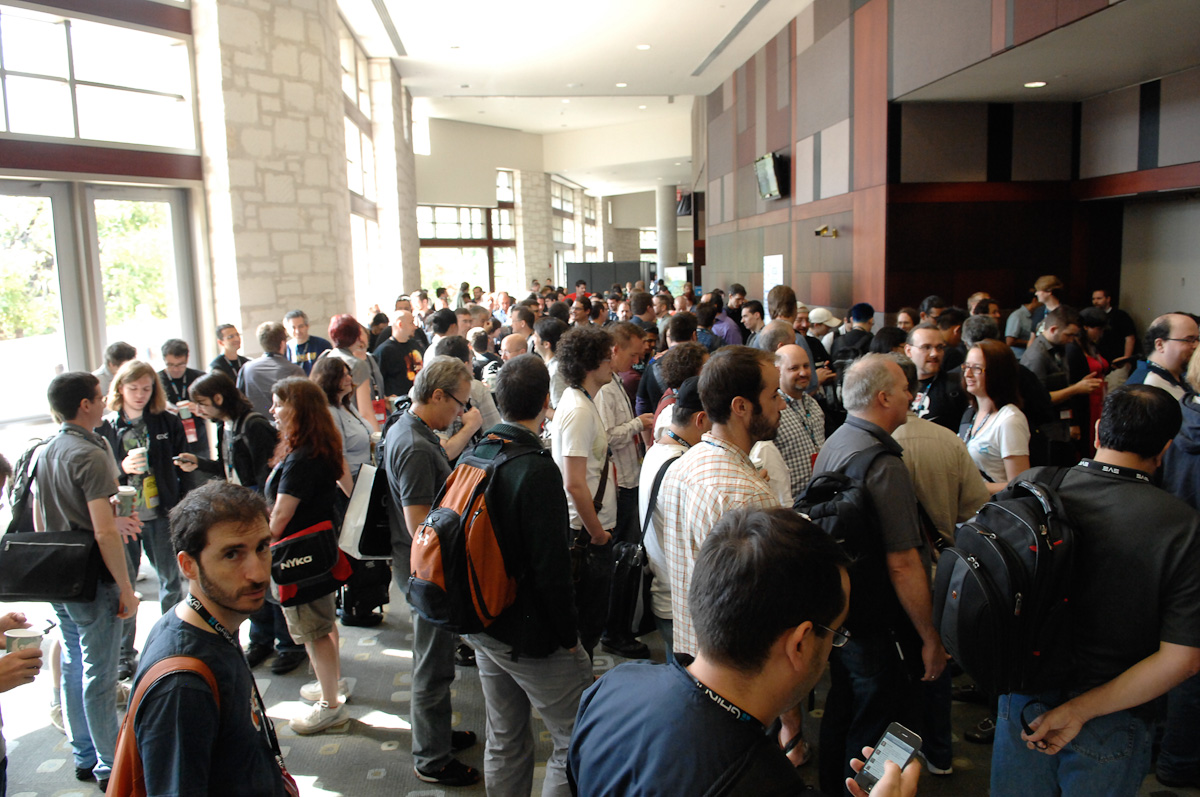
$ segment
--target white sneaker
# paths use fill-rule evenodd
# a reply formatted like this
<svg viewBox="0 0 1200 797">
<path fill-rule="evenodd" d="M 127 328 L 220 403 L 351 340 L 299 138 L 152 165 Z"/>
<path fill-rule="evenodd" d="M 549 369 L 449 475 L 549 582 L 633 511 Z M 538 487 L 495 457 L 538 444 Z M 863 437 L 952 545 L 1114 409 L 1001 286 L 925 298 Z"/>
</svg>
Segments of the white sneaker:
<svg viewBox="0 0 1200 797">
<path fill-rule="evenodd" d="M 295 733 L 302 735 L 314 734 L 332 727 L 344 724 L 349 722 L 350 716 L 344 704 L 340 704 L 335 707 L 331 707 L 323 700 L 315 703 L 307 712 L 292 718 L 289 725 Z"/>
<path fill-rule="evenodd" d="M 301 698 L 307 701 L 314 703 L 321 700 L 323 695 L 319 681 L 315 680 L 305 684 L 299 690 Z M 341 678 L 338 682 L 338 694 L 343 703 L 349 700 L 351 692 L 350 684 L 346 678 Z"/>
<path fill-rule="evenodd" d="M 127 682 L 118 682 L 116 688 L 116 701 L 118 709 L 125 708 L 128 706 L 131 692 L 130 684 Z"/>
</svg>

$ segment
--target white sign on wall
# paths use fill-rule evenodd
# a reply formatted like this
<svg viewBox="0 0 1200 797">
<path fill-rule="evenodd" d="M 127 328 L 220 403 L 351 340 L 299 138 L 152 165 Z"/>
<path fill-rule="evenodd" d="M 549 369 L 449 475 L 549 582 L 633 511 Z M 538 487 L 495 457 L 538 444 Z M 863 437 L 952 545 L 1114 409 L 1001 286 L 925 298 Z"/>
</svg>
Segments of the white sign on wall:
<svg viewBox="0 0 1200 797">
<path fill-rule="evenodd" d="M 773 287 L 783 284 L 783 255 L 777 254 L 775 255 L 767 255 L 763 257 L 763 273 L 764 277 L 763 286 L 763 295 L 765 296 Z"/>
</svg>

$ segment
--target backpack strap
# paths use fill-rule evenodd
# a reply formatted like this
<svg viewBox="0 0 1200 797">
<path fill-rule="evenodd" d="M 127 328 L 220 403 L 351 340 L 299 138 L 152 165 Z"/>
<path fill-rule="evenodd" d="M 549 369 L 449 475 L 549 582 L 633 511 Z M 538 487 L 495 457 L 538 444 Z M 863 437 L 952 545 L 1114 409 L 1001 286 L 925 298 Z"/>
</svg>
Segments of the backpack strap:
<svg viewBox="0 0 1200 797">
<path fill-rule="evenodd" d="M 641 532 L 639 539 L 639 545 L 643 543 L 647 531 L 654 513 L 661 484 L 669 467 L 675 462 L 682 457 L 682 453 L 667 460 L 660 468 L 654 479 L 648 501 L 645 520 L 643 522 Z"/>
<path fill-rule="evenodd" d="M 887 453 L 895 456 L 881 444 L 876 444 L 854 454 L 838 471 L 844 475 L 860 482 L 864 481 L 869 470 L 878 455 Z"/>
<path fill-rule="evenodd" d="M 165 658 L 155 663 L 142 675 L 130 700 L 117 742 L 110 782 L 110 794 L 145 794 L 144 770 L 135 734 L 136 716 L 145 693 L 164 677 L 177 672 L 192 672 L 200 676 L 208 684 L 219 713 L 220 709 L 220 696 L 215 677 L 206 663 L 199 658 L 179 655 Z"/>
</svg>

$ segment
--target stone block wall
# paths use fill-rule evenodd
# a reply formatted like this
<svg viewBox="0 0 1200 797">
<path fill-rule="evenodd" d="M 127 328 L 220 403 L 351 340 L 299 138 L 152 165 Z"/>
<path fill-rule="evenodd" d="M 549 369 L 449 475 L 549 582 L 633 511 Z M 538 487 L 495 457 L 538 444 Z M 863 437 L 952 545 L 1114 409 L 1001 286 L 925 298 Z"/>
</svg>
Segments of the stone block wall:
<svg viewBox="0 0 1200 797">
<path fill-rule="evenodd" d="M 542 279 L 553 270 L 554 256 L 551 220 L 549 176 L 543 172 L 515 171 L 514 176 L 516 192 L 515 215 L 517 242 L 517 284 L 527 286 L 532 278 Z"/>
<path fill-rule="evenodd" d="M 410 120 L 411 97 L 390 59 L 371 59 L 369 66 L 373 115 L 373 140 L 375 148 L 377 183 L 377 205 L 380 236 L 380 256 L 372 266 L 369 280 L 372 299 L 367 304 L 377 302 L 386 313 L 392 309 L 392 300 L 402 293 L 415 293 L 420 284 L 419 240 L 416 221 L 416 179 Z"/>
<path fill-rule="evenodd" d="M 336 0 L 194 0 L 193 13 L 203 154 L 217 322 L 237 323 L 245 334 L 247 354 L 258 353 L 252 330 L 262 321 L 280 319 L 288 309 L 305 308 L 315 329 L 322 329 L 332 314 L 354 310 L 354 275 L 352 270 L 343 104 L 337 34 L 339 21 Z"/>
</svg>

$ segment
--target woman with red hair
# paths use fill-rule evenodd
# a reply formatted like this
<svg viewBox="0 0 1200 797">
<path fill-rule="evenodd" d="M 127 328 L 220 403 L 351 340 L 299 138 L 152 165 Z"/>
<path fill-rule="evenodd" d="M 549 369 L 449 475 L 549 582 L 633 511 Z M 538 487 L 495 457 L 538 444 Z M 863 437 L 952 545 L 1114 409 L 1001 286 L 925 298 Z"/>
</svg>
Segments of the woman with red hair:
<svg viewBox="0 0 1200 797">
<path fill-rule="evenodd" d="M 316 384 L 304 377 L 288 377 L 274 384 L 271 412 L 275 418 L 280 438 L 273 461 L 274 468 L 267 480 L 265 494 L 273 504 L 270 521 L 271 538 L 276 541 L 323 522 L 334 520 L 333 510 L 338 484 L 348 495 L 350 480 L 342 451 L 342 442 L 330 412 L 327 397 Z M 335 619 L 335 595 L 333 591 L 306 603 L 282 608 L 290 635 L 296 642 L 304 643 L 318 680 L 301 688 L 301 697 L 314 702 L 312 709 L 291 719 L 291 728 L 300 734 L 315 733 L 349 721 L 349 716 L 342 699 L 347 696 L 347 684 L 340 676 L 337 629 Z"/>
<path fill-rule="evenodd" d="M 962 381 L 973 409 L 965 416 L 960 432 L 976 465 L 985 477 L 989 491 L 994 494 L 1000 491 L 1019 474 L 1030 468 L 1029 448 L 1030 432 L 1027 420 L 1021 409 L 1021 400 L 1018 388 L 1018 366 L 1011 349 L 999 341 L 983 340 L 970 347 L 962 368 Z"/>
<path fill-rule="evenodd" d="M 344 362 L 350 370 L 354 388 L 353 399 L 356 407 L 373 431 L 380 431 L 387 414 L 386 399 L 382 389 L 383 383 L 381 371 L 376 378 L 377 364 L 367 354 L 367 343 L 369 339 L 367 331 L 351 314 L 339 314 L 330 319 L 329 334 L 334 348 L 322 356 L 334 357 Z"/>
</svg>

